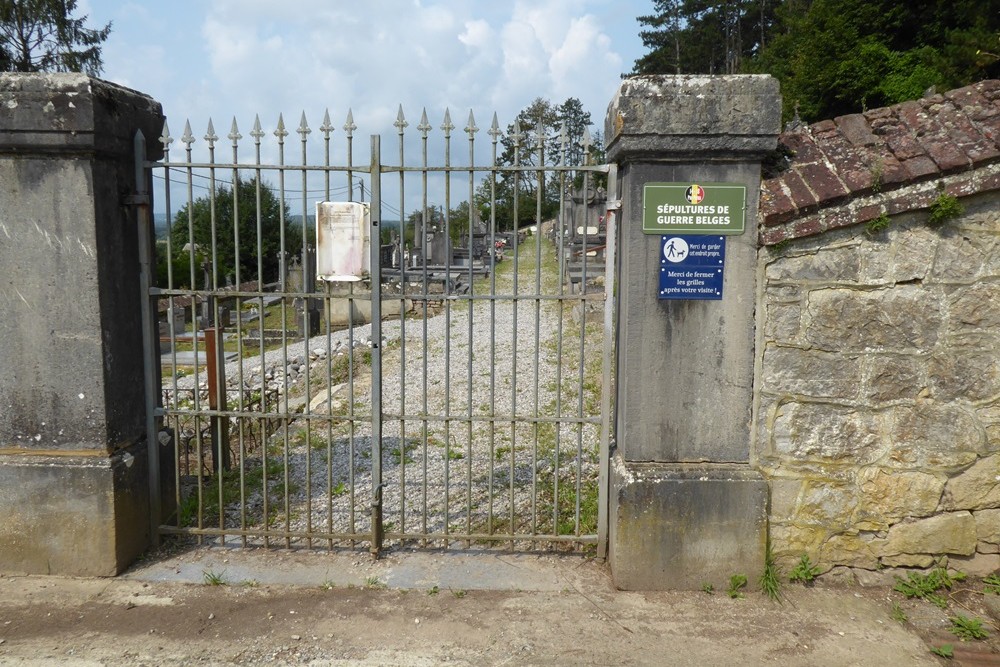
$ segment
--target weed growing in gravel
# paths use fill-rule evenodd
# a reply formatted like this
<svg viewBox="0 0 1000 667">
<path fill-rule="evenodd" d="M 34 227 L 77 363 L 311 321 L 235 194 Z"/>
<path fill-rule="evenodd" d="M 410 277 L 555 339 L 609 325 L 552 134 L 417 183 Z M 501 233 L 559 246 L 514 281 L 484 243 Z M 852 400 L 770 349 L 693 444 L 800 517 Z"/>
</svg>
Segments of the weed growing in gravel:
<svg viewBox="0 0 1000 667">
<path fill-rule="evenodd" d="M 804 584 L 809 584 L 813 582 L 820 572 L 819 568 L 811 563 L 809 556 L 804 553 L 801 557 L 799 563 L 790 571 L 789 582 L 800 582 Z"/>
<path fill-rule="evenodd" d="M 908 621 L 908 617 L 904 610 L 901 607 L 898 602 L 893 602 L 892 607 L 890 613 L 890 618 L 900 623 L 905 623 Z"/>
<path fill-rule="evenodd" d="M 742 590 L 746 587 L 748 581 L 746 576 L 742 574 L 735 574 L 730 577 L 729 586 L 727 590 L 727 595 L 733 599 L 740 599 L 745 597 L 745 596 Z"/>
<path fill-rule="evenodd" d="M 184 498 L 178 508 L 178 526 L 198 526 L 198 516 L 200 511 L 202 524 L 213 524 L 218 522 L 220 514 L 219 481 L 215 478 L 203 478 L 201 494 L 195 489 Z M 264 470 L 259 461 L 247 460 L 244 465 L 242 480 L 244 495 L 249 496 L 263 489 Z M 228 505 L 241 499 L 241 475 L 235 470 L 222 474 L 221 487 L 223 504 Z M 268 459 L 267 464 L 267 476 L 269 480 L 275 479 L 282 471 L 282 462 Z"/>
<path fill-rule="evenodd" d="M 710 595 L 714 593 L 714 588 L 713 584 L 709 583 L 704 583 L 701 588 L 702 592 Z"/>
<path fill-rule="evenodd" d="M 761 589 L 772 601 L 780 602 L 780 572 L 774 561 L 773 553 L 771 547 L 769 539 L 768 541 L 765 554 L 765 565 L 759 581 Z"/>
<path fill-rule="evenodd" d="M 954 657 L 953 648 L 953 644 L 945 644 L 941 646 L 933 648 L 929 651 L 933 654 L 946 659 L 950 659 Z"/>
<path fill-rule="evenodd" d="M 439 587 L 436 585 L 429 589 L 428 588 L 427 594 L 430 596 L 437 595 L 440 591 Z"/>
<path fill-rule="evenodd" d="M 955 582 L 964 580 L 966 575 L 960 571 L 953 574 L 948 573 L 944 567 L 939 567 L 925 575 L 918 572 L 909 572 L 906 580 L 896 575 L 896 584 L 893 590 L 902 593 L 908 598 L 920 598 L 928 601 L 943 609 L 947 606 L 947 601 L 938 591 L 951 588 Z"/>
<path fill-rule="evenodd" d="M 976 618 L 970 618 L 960 614 L 949 619 L 951 623 L 950 631 L 961 639 L 962 641 L 987 639 L 989 635 L 983 627 L 983 623 L 982 619 Z"/>
<path fill-rule="evenodd" d="M 994 573 L 990 575 L 983 580 L 984 586 L 984 593 L 998 595 L 1000 595 L 1000 575 Z"/>
<path fill-rule="evenodd" d="M 366 580 L 365 584 L 366 588 L 377 590 L 384 590 L 388 588 L 387 584 L 379 579 L 377 576 L 369 576 Z"/>
<path fill-rule="evenodd" d="M 217 573 L 211 570 L 205 570 L 203 573 L 203 580 L 207 585 L 216 586 L 225 585 L 224 573 Z"/>
</svg>

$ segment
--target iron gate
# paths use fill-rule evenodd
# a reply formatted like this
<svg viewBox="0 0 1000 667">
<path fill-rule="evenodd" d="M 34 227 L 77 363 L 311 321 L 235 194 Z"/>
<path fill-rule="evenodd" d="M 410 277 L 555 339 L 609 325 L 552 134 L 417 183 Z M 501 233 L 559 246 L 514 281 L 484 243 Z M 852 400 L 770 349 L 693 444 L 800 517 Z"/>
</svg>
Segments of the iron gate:
<svg viewBox="0 0 1000 667">
<path fill-rule="evenodd" d="M 407 163 L 407 121 L 399 109 L 396 164 L 383 164 L 380 136 L 371 135 L 368 164 L 353 163 L 355 123 L 348 112 L 341 163 L 332 162 L 333 127 L 327 112 L 317 141 L 303 114 L 294 142 L 281 117 L 271 134 L 255 119 L 249 161 L 235 118 L 225 143 L 209 123 L 200 149 L 188 123 L 181 138 L 183 159 L 171 158 L 172 136 L 163 128 L 164 160 L 138 163 L 163 208 L 156 241 L 151 216 L 141 216 L 147 255 L 143 265 L 151 483 L 155 535 L 180 534 L 224 544 L 370 548 L 375 555 L 386 546 L 593 549 L 603 558 L 606 548 L 608 459 L 612 389 L 615 202 L 616 174 L 613 165 L 566 164 L 570 137 L 512 127 L 503 133 L 493 117 L 489 163 L 476 163 L 476 120 L 468 115 L 466 163 L 458 164 L 451 147 L 453 125 L 446 111 L 437 145 L 425 112 L 418 127 L 419 162 Z M 370 276 L 357 283 L 317 282 L 310 210 L 318 200 L 370 202 Z M 285 156 L 295 148 L 300 156 L 293 165 Z M 589 136 L 583 136 L 583 155 L 589 154 Z M 224 145 L 231 158 L 217 159 Z"/>
</svg>

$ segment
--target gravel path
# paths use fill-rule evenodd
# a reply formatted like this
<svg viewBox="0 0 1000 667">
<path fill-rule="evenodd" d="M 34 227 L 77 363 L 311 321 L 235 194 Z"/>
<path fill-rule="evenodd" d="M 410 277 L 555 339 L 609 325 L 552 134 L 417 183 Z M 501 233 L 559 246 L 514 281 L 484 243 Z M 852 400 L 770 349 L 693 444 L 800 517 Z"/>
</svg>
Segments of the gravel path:
<svg viewBox="0 0 1000 667">
<path fill-rule="evenodd" d="M 415 533 L 588 534 L 594 530 L 587 502 L 595 503 L 600 425 L 600 378 L 603 329 L 599 322 L 582 331 L 572 313 L 580 302 L 524 298 L 469 301 L 461 298 L 445 305 L 439 314 L 423 319 L 420 304 L 414 318 L 382 322 L 382 451 L 384 526 L 390 536 Z M 244 386 L 289 395 L 289 405 L 301 404 L 306 413 L 271 435 L 268 447 L 269 460 L 276 469 L 269 475 L 267 514 L 272 529 L 296 533 L 365 533 L 370 530 L 372 472 L 370 371 L 358 365 L 352 389 L 336 383 L 330 397 L 312 400 L 326 388 L 327 369 L 351 347 L 347 330 L 291 344 L 267 355 L 262 366 L 259 356 L 242 360 Z M 244 504 L 227 508 L 227 527 L 264 523 L 264 493 L 253 489 Z M 353 327 L 354 345 L 371 346 L 371 325 Z M 227 363 L 226 374 L 232 384 L 239 377 L 240 361 Z M 511 287 L 498 279 L 497 294 L 509 293 Z M 303 397 L 305 372 L 310 371 L 309 396 Z M 193 388 L 193 378 L 182 378 L 179 387 Z"/>
</svg>

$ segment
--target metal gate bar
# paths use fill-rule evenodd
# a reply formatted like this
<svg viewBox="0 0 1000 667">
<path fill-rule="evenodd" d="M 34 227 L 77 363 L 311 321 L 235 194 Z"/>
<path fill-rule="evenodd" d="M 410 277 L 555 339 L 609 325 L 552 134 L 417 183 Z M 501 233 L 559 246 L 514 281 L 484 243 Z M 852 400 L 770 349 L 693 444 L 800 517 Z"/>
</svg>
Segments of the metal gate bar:
<svg viewBox="0 0 1000 667">
<path fill-rule="evenodd" d="M 346 165 L 331 165 L 329 114 L 323 119 L 323 165 L 309 164 L 306 115 L 300 123 L 301 165 L 285 164 L 284 145 L 288 133 L 279 117 L 276 163 L 263 162 L 260 121 L 254 123 L 255 162 L 240 163 L 237 121 L 231 125 L 232 162 L 216 162 L 212 122 L 206 134 L 208 161 L 194 162 L 190 124 L 184 129 L 185 161 L 169 161 L 170 131 L 163 130 L 164 161 L 142 165 L 162 172 L 167 219 L 171 219 L 171 176 L 179 174 L 187 197 L 174 225 L 187 233 L 183 250 L 169 235 L 160 248 L 166 256 L 166 286 L 148 288 L 150 306 L 163 301 L 173 316 L 182 307 L 196 323 L 199 309 L 214 322 L 235 302 L 236 388 L 221 386 L 206 409 L 198 336 L 191 336 L 191 378 L 179 373 L 178 349 L 187 322 L 170 315 L 166 324 L 171 374 L 164 387 L 163 407 L 149 410 L 150 434 L 166 426 L 174 449 L 174 515 L 158 531 L 220 541 L 236 536 L 242 545 L 335 546 L 366 542 L 374 555 L 387 543 L 433 546 L 506 544 L 515 550 L 561 544 L 596 545 L 604 555 L 613 347 L 614 217 L 608 214 L 603 292 L 588 291 L 589 232 L 582 234 L 582 273 L 580 293 L 566 292 L 567 226 L 577 224 L 567 188 L 570 176 L 579 175 L 586 195 L 592 174 L 609 174 L 609 192 L 615 192 L 614 171 L 606 166 L 567 165 L 564 135 L 558 165 L 547 165 L 544 133 L 536 129 L 533 146 L 515 123 L 512 164 L 498 165 L 498 142 L 504 135 L 493 117 L 490 164 L 475 165 L 475 118 L 468 119 L 468 163 L 452 166 L 450 116 L 445 113 L 443 165 L 430 165 L 426 112 L 420 122 L 421 165 L 405 164 L 403 109 L 397 117 L 399 165 L 382 165 L 379 136 L 372 135 L 370 164 L 358 169 L 352 162 L 353 117 L 345 125 Z M 349 198 L 353 200 L 355 171 L 369 176 L 372 232 L 370 289 L 337 294 L 309 284 L 309 236 L 302 235 L 303 281 L 292 286 L 287 264 L 288 238 L 286 172 L 298 173 L 304 233 L 313 177 L 322 177 L 325 201 L 335 197 L 330 175 L 345 173 Z M 379 239 L 383 217 L 382 178 L 398 173 L 400 248 L 406 246 L 406 179 L 415 176 L 420 181 L 420 252 L 429 252 L 430 178 L 443 183 L 442 227 L 433 234 L 464 236 L 468 245 L 467 266 L 453 264 L 451 252 L 445 253 L 442 293 L 432 289 L 436 278 L 425 260 L 414 269 L 400 251 L 398 294 L 385 292 Z M 523 251 L 515 228 L 510 269 L 494 260 L 502 222 L 497 205 L 501 184 L 512 192 L 512 218 L 518 219 L 521 193 L 533 193 L 536 225 L 529 254 Z M 478 176 L 489 197 L 488 247 L 491 261 L 488 279 L 478 280 L 474 268 L 473 204 Z M 269 284 L 265 237 L 274 222 L 264 210 L 276 198 L 262 176 L 277 173 L 278 282 Z M 391 333 L 394 386 L 385 386 L 385 356 L 382 305 L 390 300 L 400 303 Z M 559 187 L 556 234 L 551 243 L 542 237 L 543 187 Z M 197 242 L 194 194 L 197 179 L 207 180 L 209 239 Z M 265 312 L 280 322 L 276 384 L 269 381 Z M 452 176 L 467 177 L 468 222 L 452 218 Z M 331 325 L 332 302 L 344 298 L 349 322 L 341 332 Z M 208 243 L 212 261 L 199 290 L 196 266 L 205 255 L 198 243 Z M 603 330 L 588 329 L 587 310 L 603 302 Z M 223 286 L 220 263 L 232 254 L 236 285 Z M 345 371 L 346 401 L 334 400 L 333 376 Z M 256 236 L 254 261 L 243 261 L 241 236 Z M 234 441 L 204 424 L 232 420 Z M 313 337 L 316 299 L 324 301 L 323 330 Z M 354 322 L 355 308 L 370 307 L 370 330 Z M 601 387 L 586 367 L 599 352 Z M 288 327 L 294 301 L 300 332 L 290 337 Z M 301 397 L 288 375 L 302 365 Z M 253 209 L 254 229 L 241 225 L 241 210 Z M 474 387 L 488 385 L 486 404 L 478 406 Z M 454 291 L 451 277 L 465 275 L 465 292 Z M 557 281 L 551 285 L 550 253 L 557 254 Z M 367 350 L 358 355 L 359 331 L 368 331 Z M 439 307 L 445 333 L 430 326 Z M 442 376 L 431 377 L 435 354 L 444 369 Z M 346 371 L 334 357 L 346 345 Z M 303 343 L 301 356 L 288 351 L 294 341 Z M 543 321 L 554 321 L 554 334 L 543 333 Z M 146 383 L 156 376 L 152 354 Z M 232 234 L 222 227 L 230 210 Z M 219 171 L 229 172 L 231 183 L 218 179 Z M 243 320 L 248 306 L 258 317 Z M 596 502 L 596 517 L 583 518 Z M 597 499 L 584 500 L 592 487 Z M 566 332 L 578 333 L 571 345 Z"/>
</svg>

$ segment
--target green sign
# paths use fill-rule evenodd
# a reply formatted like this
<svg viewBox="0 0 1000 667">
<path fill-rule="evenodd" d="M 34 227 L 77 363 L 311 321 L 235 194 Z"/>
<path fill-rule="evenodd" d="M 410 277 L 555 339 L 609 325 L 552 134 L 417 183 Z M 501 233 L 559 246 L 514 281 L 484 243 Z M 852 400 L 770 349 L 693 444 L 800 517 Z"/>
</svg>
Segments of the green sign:
<svg viewBox="0 0 1000 667">
<path fill-rule="evenodd" d="M 647 234 L 667 235 L 674 234 L 694 234 L 739 235 L 745 232 L 746 185 L 733 183 L 648 183 L 644 185 L 643 200 L 643 232 Z"/>
</svg>

